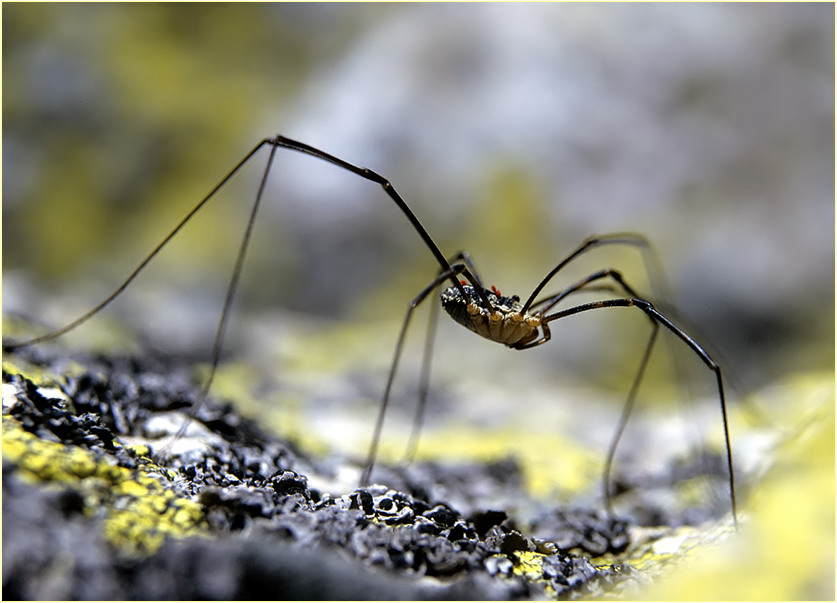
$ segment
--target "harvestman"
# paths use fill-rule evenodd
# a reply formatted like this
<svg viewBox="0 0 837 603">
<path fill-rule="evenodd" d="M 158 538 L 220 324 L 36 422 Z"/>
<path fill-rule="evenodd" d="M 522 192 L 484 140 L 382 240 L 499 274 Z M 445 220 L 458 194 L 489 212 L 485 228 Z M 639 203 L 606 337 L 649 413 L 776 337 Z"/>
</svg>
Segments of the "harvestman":
<svg viewBox="0 0 837 603">
<path fill-rule="evenodd" d="M 377 417 L 361 483 L 368 484 L 374 466 L 383 423 L 406 334 L 413 312 L 430 294 L 448 283 L 440 296 L 442 306 L 455 321 L 477 334 L 513 349 L 525 350 L 547 343 L 551 337 L 549 324 L 558 319 L 596 309 L 624 307 L 637 307 L 651 320 L 652 329 L 607 454 L 603 476 L 603 489 L 606 506 L 612 512 L 610 475 L 616 449 L 634 405 L 635 399 L 661 324 L 675 335 L 715 374 L 723 424 L 732 516 L 737 526 L 737 514 L 733 465 L 723 380 L 720 367 L 697 342 L 627 284 L 619 272 L 612 269 L 599 270 L 557 292 L 538 297 L 561 269 L 581 255 L 602 245 L 621 245 L 650 250 L 649 242 L 639 234 L 621 233 L 589 237 L 554 267 L 540 282 L 523 304 L 518 296 L 505 297 L 495 288 L 486 289 L 468 253 L 463 251 L 447 259 L 414 214 L 388 180 L 369 169 L 361 168 L 311 146 L 278 135 L 259 142 L 176 226 L 139 264 L 121 285 L 91 310 L 58 330 L 24 341 L 3 343 L 4 350 L 9 351 L 54 339 L 74 329 L 95 315 L 118 297 L 161 250 L 210 199 L 263 147 L 270 146 L 270 153 L 239 249 L 213 343 L 209 375 L 201 389 L 198 405 L 204 402 L 216 374 L 232 301 L 236 292 L 257 213 L 276 152 L 280 148 L 290 149 L 331 163 L 381 186 L 407 218 L 439 264 L 439 274 L 411 300 L 397 340 L 395 352 Z M 411 454 L 415 449 L 417 434 L 426 399 L 433 325 L 436 321 L 437 306 L 432 306 L 431 324 L 422 367 L 419 403 L 409 448 Z M 620 292 L 624 296 L 585 303 L 549 313 L 564 298 L 581 291 L 602 291 Z"/>
</svg>

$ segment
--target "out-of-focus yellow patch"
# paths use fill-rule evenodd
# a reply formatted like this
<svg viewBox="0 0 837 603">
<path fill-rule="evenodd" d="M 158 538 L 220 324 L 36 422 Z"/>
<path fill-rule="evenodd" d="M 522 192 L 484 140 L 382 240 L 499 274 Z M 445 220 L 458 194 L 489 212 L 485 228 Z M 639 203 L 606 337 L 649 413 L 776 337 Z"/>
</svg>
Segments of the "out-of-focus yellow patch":
<svg viewBox="0 0 837 603">
<path fill-rule="evenodd" d="M 4 461 L 14 464 L 22 478 L 42 485 L 70 487 L 79 493 L 84 501 L 84 514 L 102 519 L 104 537 L 123 553 L 134 556 L 151 554 L 162 544 L 166 537 L 183 537 L 200 533 L 203 527 L 203 513 L 200 505 L 189 499 L 178 496 L 173 490 L 166 487 L 166 472 L 155 465 L 150 459 L 144 458 L 140 469 L 133 470 L 115 465 L 114 461 L 81 448 L 44 440 L 24 430 L 16 419 L 4 415 L 2 422 L 2 448 Z"/>
<path fill-rule="evenodd" d="M 140 354 L 142 350 L 136 338 L 134 331 L 117 318 L 101 313 L 93 320 L 86 322 L 84 328 L 73 330 L 68 334 L 57 339 L 67 345 L 66 336 L 71 338 L 70 346 L 74 349 L 81 350 L 91 354 L 114 355 Z M 4 342 L 22 342 L 43 336 L 51 330 L 41 324 L 36 325 L 19 316 L 5 314 L 2 318 L 2 330 Z M 62 377 L 77 376 L 91 369 L 73 360 L 68 360 L 62 366 Z M 27 363 L 16 357 L 15 362 L 27 369 L 25 375 L 37 384 L 42 385 L 36 379 L 45 369 Z M 79 315 L 72 315 L 77 302 L 81 304 L 77 310 L 79 314 L 85 309 L 84 301 L 70 300 L 64 310 L 63 319 L 65 323 Z M 4 371 L 6 368 L 6 360 L 11 354 L 3 354 Z M 61 326 L 60 318 L 52 325 L 53 329 Z M 49 373 L 56 381 L 59 377 L 54 373 Z M 10 367 L 15 366 L 13 362 Z"/>
<path fill-rule="evenodd" d="M 835 448 L 834 373 L 793 375 L 755 395 L 750 404 L 731 412 L 733 443 L 743 454 L 736 461 L 748 466 L 749 473 L 738 473 L 739 531 L 735 530 L 729 518 L 707 525 L 695 527 L 632 529 L 632 546 L 622 554 L 594 559 L 594 564 L 627 564 L 639 572 L 638 581 L 649 588 L 630 588 L 630 596 L 654 599 L 730 600 L 834 599 L 835 523 Z M 522 433 L 516 429 L 484 431 L 459 426 L 424 435 L 419 450 L 420 458 L 436 460 L 466 459 L 487 461 L 513 456 L 521 462 L 530 495 L 555 497 L 562 487 L 569 492 L 585 490 L 600 480 L 601 456 L 550 434 Z M 402 460 L 404 442 L 391 437 L 382 443 L 381 458 Z M 519 560 L 515 572 L 539 572 L 537 553 L 533 553 Z M 752 468 L 750 442 L 762 442 L 757 455 L 758 467 Z"/>
<path fill-rule="evenodd" d="M 419 457 L 426 460 L 447 461 L 454 459 L 463 459 L 487 462 L 512 457 L 520 462 L 523 471 L 526 491 L 539 498 L 577 494 L 600 480 L 602 461 L 601 455 L 559 435 L 547 433 L 524 433 L 513 427 L 501 430 L 477 430 L 460 425 L 455 428 L 447 428 L 423 434 L 418 453 Z M 400 449 L 391 438 L 381 444 L 381 457 L 395 460 L 404 458 L 404 442 L 399 442 Z"/>
<path fill-rule="evenodd" d="M 315 455 L 327 455 L 331 449 L 330 445 L 307 426 L 303 417 L 306 402 L 302 395 L 289 391 L 272 392 L 267 394 L 257 395 L 253 393 L 259 388 L 252 385 L 260 382 L 260 376 L 253 368 L 243 363 L 231 363 L 220 366 L 214 378 L 211 394 L 213 398 L 232 401 L 237 411 L 269 431 L 293 442 L 308 453 Z M 202 369 L 199 379 L 204 380 L 207 369 Z"/>
<path fill-rule="evenodd" d="M 57 385 L 66 381 L 66 377 L 81 375 L 85 372 L 84 366 L 74 361 L 68 361 L 64 372 L 59 374 L 39 366 L 34 365 L 17 358 L 13 361 L 9 359 L 8 355 L 4 355 L 2 362 L 2 368 L 3 372 L 13 375 L 20 375 L 25 377 L 36 385 L 43 387 L 52 387 Z"/>
<path fill-rule="evenodd" d="M 663 576 L 641 596 L 657 600 L 833 600 L 835 596 L 835 443 L 834 374 L 795 376 L 765 392 L 765 411 L 773 428 L 781 437 L 764 462 L 768 472 L 759 483 L 750 484 L 751 494 L 742 501 L 742 528 L 719 545 L 705 550 L 698 550 L 680 561 L 676 570 Z"/>
</svg>

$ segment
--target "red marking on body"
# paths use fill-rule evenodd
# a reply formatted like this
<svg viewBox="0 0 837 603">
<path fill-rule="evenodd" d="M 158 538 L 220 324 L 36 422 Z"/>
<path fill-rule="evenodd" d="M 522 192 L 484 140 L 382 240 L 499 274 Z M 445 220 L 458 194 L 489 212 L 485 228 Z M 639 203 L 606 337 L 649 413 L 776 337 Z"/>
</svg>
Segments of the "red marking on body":
<svg viewBox="0 0 837 603">
<path fill-rule="evenodd" d="M 496 295 L 499 297 L 503 297 L 502 296 L 499 290 L 493 285 L 491 287 L 491 291 Z"/>
</svg>

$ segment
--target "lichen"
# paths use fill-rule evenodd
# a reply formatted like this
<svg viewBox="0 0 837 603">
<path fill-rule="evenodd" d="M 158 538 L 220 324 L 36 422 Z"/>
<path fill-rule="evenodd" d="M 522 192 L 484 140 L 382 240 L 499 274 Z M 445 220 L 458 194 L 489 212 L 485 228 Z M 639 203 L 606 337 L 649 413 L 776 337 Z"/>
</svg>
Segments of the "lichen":
<svg viewBox="0 0 837 603">
<path fill-rule="evenodd" d="M 105 538 L 121 552 L 128 555 L 146 555 L 156 551 L 167 537 L 182 537 L 200 534 L 204 526 L 201 505 L 176 493 L 166 481 L 164 472 L 147 458 L 141 458 L 137 470 L 118 466 L 114 459 L 82 448 L 42 439 L 26 431 L 16 419 L 4 415 L 2 422 L 2 447 L 4 461 L 13 464 L 23 479 L 51 487 L 73 489 L 82 496 L 85 515 L 101 519 Z"/>
</svg>

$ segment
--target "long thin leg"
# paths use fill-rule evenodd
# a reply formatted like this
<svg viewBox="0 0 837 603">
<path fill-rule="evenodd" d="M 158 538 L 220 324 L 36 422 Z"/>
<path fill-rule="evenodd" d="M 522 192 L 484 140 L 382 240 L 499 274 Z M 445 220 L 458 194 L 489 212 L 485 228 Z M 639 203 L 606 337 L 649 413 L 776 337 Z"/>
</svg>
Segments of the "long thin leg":
<svg viewBox="0 0 837 603">
<path fill-rule="evenodd" d="M 731 507 L 734 523 L 738 527 L 734 472 L 725 395 L 721 368 L 697 342 L 659 311 L 648 301 L 635 298 L 620 298 L 586 303 L 557 312 L 544 318 L 544 324 L 569 316 L 594 309 L 617 307 L 637 307 L 656 322 L 664 326 L 686 344 L 704 363 L 715 374 L 721 409 L 725 440 Z"/>
<path fill-rule="evenodd" d="M 192 418 L 196 416 L 201 407 L 205 402 L 214 379 L 220 360 L 220 356 L 232 304 L 240 279 L 244 262 L 254 226 L 269 174 L 278 148 L 273 146 L 270 151 L 266 167 L 261 179 L 257 194 L 249 215 L 244 235 L 242 239 L 231 278 L 227 290 L 212 349 L 209 374 L 201 390 L 200 395 L 191 413 L 175 435 L 175 439 L 181 437 L 185 432 Z"/>
<path fill-rule="evenodd" d="M 572 261 L 587 252 L 595 248 L 611 244 L 633 246 L 641 250 L 654 299 L 658 306 L 663 307 L 666 313 L 678 320 L 680 319 L 671 303 L 671 291 L 658 257 L 653 247 L 645 237 L 635 233 L 626 232 L 588 237 L 550 272 L 542 280 L 532 293 L 524 305 L 523 309 L 524 313 L 539 305 L 549 303 L 550 308 L 564 297 L 560 295 L 550 303 L 546 300 L 535 301 L 535 299 L 552 278 L 563 268 Z M 671 354 L 670 357 L 678 383 L 686 383 L 683 366 L 676 354 Z M 534 342 L 526 347 L 532 347 L 543 344 L 549 339 L 548 335 L 549 331 L 545 329 L 546 336 Z M 623 281 L 622 288 L 628 291 L 629 296 L 639 298 L 640 296 L 626 288 Z M 540 310 L 544 313 L 549 310 Z"/>
<path fill-rule="evenodd" d="M 221 188 L 234 176 L 245 163 L 265 145 L 290 149 L 331 163 L 375 183 L 379 184 L 407 218 L 438 262 L 442 272 L 450 271 L 450 265 L 426 230 L 389 181 L 372 170 L 361 168 L 311 146 L 280 135 L 270 138 L 266 138 L 261 141 L 235 165 L 233 169 L 212 189 L 140 263 L 122 284 L 118 287 L 105 299 L 85 314 L 61 328 L 41 336 L 24 341 L 3 343 L 3 350 L 12 350 L 44 342 L 58 337 L 81 325 L 107 306 L 124 291 L 145 267 L 162 249 Z M 478 294 L 485 308 L 491 308 L 491 304 L 481 288 L 477 287 Z M 465 293 L 458 280 L 451 276 L 451 283 L 460 289 L 460 293 L 465 297 Z"/>
<path fill-rule="evenodd" d="M 429 390 L 430 372 L 440 304 L 431 302 L 420 376 L 418 401 L 405 456 L 407 464 L 411 463 L 415 459 L 420 433 L 423 426 L 427 399 Z M 437 285 L 434 291 L 438 297 L 439 286 Z"/>
<path fill-rule="evenodd" d="M 270 144 L 301 152 L 331 163 L 375 183 L 379 184 L 405 215 L 436 259 L 440 266 L 442 273 L 447 273 L 452 285 L 458 288 L 463 297 L 467 297 L 461 283 L 456 279 L 449 263 L 429 234 L 395 189 L 388 179 L 367 168 L 361 168 L 306 144 L 278 135 L 269 140 Z M 491 304 L 484 292 L 473 279 L 468 279 L 474 284 L 484 308 L 492 309 Z"/>
<path fill-rule="evenodd" d="M 652 332 L 644 351 L 621 413 L 617 428 L 610 442 L 602 475 L 603 495 L 608 513 L 613 516 L 611 482 L 610 478 L 616 451 L 635 404 L 636 397 L 650 359 L 651 354 L 659 329 L 659 323 L 651 318 Z M 531 310 L 543 305 L 542 314 L 548 311 L 569 295 L 583 291 L 595 290 L 589 285 L 603 279 L 610 278 L 615 282 L 613 288 L 614 292 L 619 289 L 633 297 L 637 297 L 636 293 L 624 280 L 620 272 L 611 269 L 603 269 L 580 280 L 559 293 L 548 296 L 532 304 Z M 524 349 L 545 343 L 545 337 L 521 348 Z"/>
<path fill-rule="evenodd" d="M 227 175 L 222 178 L 202 200 L 198 202 L 164 239 L 141 261 L 121 285 L 116 288 L 110 295 L 89 311 L 66 325 L 56 330 L 34 338 L 17 342 L 3 342 L 3 351 L 9 351 L 38 344 L 57 338 L 83 324 L 107 306 L 121 294 L 162 249 L 216 194 L 265 144 L 270 144 L 269 139 L 264 139 L 242 158 Z"/>
<path fill-rule="evenodd" d="M 659 323 L 650 318 L 652 326 L 651 336 L 646 345 L 636 373 L 632 383 L 615 432 L 610 442 L 602 475 L 603 495 L 608 513 L 613 516 L 611 481 L 610 477 L 615 453 L 635 405 L 636 397 L 650 359 L 651 354 L 659 329 Z M 636 293 L 624 280 L 620 272 L 607 268 L 592 274 L 580 280 L 559 293 L 549 296 L 532 304 L 531 309 L 543 305 L 541 313 L 547 312 L 570 294 L 591 290 L 590 284 L 606 278 L 612 279 L 615 283 L 615 287 L 633 297 L 637 297 Z M 543 340 L 534 343 L 540 344 Z"/>
<path fill-rule="evenodd" d="M 421 369 L 419 387 L 419 397 L 410 437 L 408 443 L 406 455 L 407 464 L 415 458 L 420 432 L 423 425 L 427 398 L 429 389 L 430 371 L 438 316 L 439 304 L 433 303 L 430 308 L 430 312 Z M 464 263 L 476 280 L 479 287 L 482 287 L 482 280 L 479 275 L 476 265 L 469 253 L 463 250 L 448 259 L 450 265 L 460 261 Z M 440 285 L 436 287 L 437 294 Z"/>
<path fill-rule="evenodd" d="M 620 273 L 612 269 L 602 269 L 576 282 L 557 294 L 550 295 L 532 304 L 530 310 L 542 305 L 544 309 L 539 310 L 537 314 L 542 315 L 569 295 L 583 291 L 606 290 L 618 293 L 619 289 L 631 297 L 638 297 L 634 291 L 624 280 Z M 533 348 L 547 343 L 551 337 L 548 324 L 544 324 L 542 336 L 534 341 L 521 345 L 514 345 L 512 349 L 523 350 Z M 609 277 L 616 282 L 612 285 L 604 285 L 590 286 L 595 282 Z"/>
<path fill-rule="evenodd" d="M 216 331 L 211 356 L 209 374 L 202 387 L 194 407 L 188 419 L 183 423 L 174 437 L 175 440 L 184 434 L 191 420 L 198 412 L 205 401 L 217 371 L 231 307 L 237 288 L 258 211 L 277 148 L 272 145 L 269 158 L 261 179 L 256 198 L 252 207 L 238 253 Z M 140 263 L 120 286 L 104 300 L 85 314 L 63 327 L 45 335 L 21 342 L 4 343 L 3 350 L 12 350 L 33 345 L 57 338 L 84 323 L 108 305 L 125 290 L 138 275 L 162 249 L 190 220 L 238 171 L 245 163 L 269 141 L 265 139 L 255 147 L 210 191 Z"/>
<path fill-rule="evenodd" d="M 375 172 L 365 168 L 361 168 L 306 144 L 279 135 L 262 140 L 210 191 L 140 263 L 131 273 L 126 280 L 101 302 L 85 314 L 61 328 L 42 336 L 19 342 L 4 342 L 3 350 L 12 350 L 54 339 L 76 328 L 94 316 L 118 297 L 162 249 L 221 188 L 265 145 L 271 145 L 270 159 L 263 175 L 257 198 L 251 213 L 247 228 L 226 295 L 222 313 L 216 332 L 209 375 L 201 392 L 199 406 L 206 396 L 214 379 L 218 364 L 231 304 L 235 294 L 255 217 L 276 150 L 280 147 L 306 154 L 333 164 L 380 185 L 407 218 L 440 265 L 441 274 L 445 274 L 464 297 L 465 292 L 454 271 L 426 230 L 389 181 Z M 491 309 L 491 304 L 483 290 L 478 279 L 466 268 L 462 274 L 474 285 L 484 307 Z M 185 430 L 185 423 L 178 434 Z"/>
<path fill-rule="evenodd" d="M 454 266 L 438 275 L 432 282 L 410 301 L 407 312 L 398 337 L 393 359 L 377 417 L 369 450 L 360 482 L 361 486 L 368 485 L 375 462 L 384 420 L 390 397 L 391 389 L 400 359 L 406 334 L 413 312 L 419 304 L 443 282 L 461 273 L 466 275 L 471 281 L 475 280 L 464 264 L 455 264 Z"/>
<path fill-rule="evenodd" d="M 530 306 L 530 310 L 534 309 L 541 305 L 545 306 L 538 312 L 545 314 L 556 305 L 570 294 L 583 290 L 591 290 L 586 286 L 593 282 L 607 278 L 613 279 L 617 287 L 631 297 L 638 297 L 636 292 L 625 282 L 620 272 L 610 268 L 607 268 L 596 272 L 580 280 L 558 293 L 549 296 L 534 303 Z"/>
<path fill-rule="evenodd" d="M 645 348 L 638 368 L 625 403 L 615 432 L 609 445 L 602 476 L 603 494 L 608 513 L 613 515 L 612 500 L 611 474 L 617 448 L 632 413 L 639 388 L 645 373 L 658 332 L 659 323 L 651 319 L 653 329 L 649 340 Z M 612 278 L 621 289 L 631 297 L 638 298 L 637 294 L 624 280 L 620 273 L 611 269 L 604 269 L 581 280 L 559 293 L 537 301 L 530 306 L 530 311 L 542 305 L 541 314 L 547 312 L 570 294 L 583 290 L 592 290 L 588 285 L 597 280 L 608 277 Z M 678 376 L 682 377 L 682 367 L 675 359 L 674 368 Z M 545 342 L 542 338 L 526 347 L 533 347 Z M 678 382 L 684 381 L 681 377 Z M 649 263 L 649 273 L 651 268 Z"/>
<path fill-rule="evenodd" d="M 613 233 L 604 235 L 588 237 L 573 251 L 550 271 L 535 288 L 523 306 L 523 313 L 527 312 L 543 289 L 557 273 L 572 261 L 588 251 L 601 246 L 614 244 L 638 247 L 644 251 L 644 259 L 652 281 L 659 280 L 655 274 L 658 263 L 653 253 L 653 249 L 648 241 L 644 236 L 634 233 Z"/>
<path fill-rule="evenodd" d="M 631 385 L 627 399 L 623 407 L 616 430 L 609 445 L 602 476 L 602 485 L 606 508 L 609 515 L 613 516 L 611 478 L 612 467 L 616 451 L 635 404 L 636 397 L 650 359 L 651 353 L 659 331 L 659 323 L 652 320 L 653 328 L 649 339 L 645 347 L 637 372 Z"/>
</svg>

